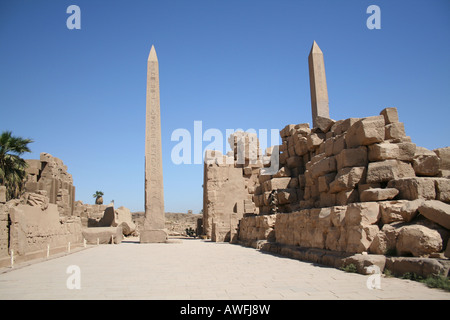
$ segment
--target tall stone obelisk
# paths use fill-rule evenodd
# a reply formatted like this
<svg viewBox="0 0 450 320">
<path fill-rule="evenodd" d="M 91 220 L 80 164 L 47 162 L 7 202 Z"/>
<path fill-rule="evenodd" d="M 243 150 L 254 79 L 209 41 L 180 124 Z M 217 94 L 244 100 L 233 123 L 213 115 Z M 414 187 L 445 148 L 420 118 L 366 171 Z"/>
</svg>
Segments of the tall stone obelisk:
<svg viewBox="0 0 450 320">
<path fill-rule="evenodd" d="M 313 122 L 313 127 L 316 127 L 316 117 L 319 116 L 329 118 L 329 104 L 326 80 L 324 60 L 323 53 L 315 41 L 314 41 L 308 58 L 310 83 L 311 99 L 312 116 Z"/>
<path fill-rule="evenodd" d="M 149 54 L 147 66 L 147 82 L 146 105 L 146 127 L 145 150 L 145 218 L 143 228 L 140 232 L 140 243 L 152 243 L 165 242 L 168 236 L 164 230 L 165 226 L 163 181 L 162 158 L 161 132 L 160 111 L 159 71 L 158 59 L 153 45 Z"/>
</svg>

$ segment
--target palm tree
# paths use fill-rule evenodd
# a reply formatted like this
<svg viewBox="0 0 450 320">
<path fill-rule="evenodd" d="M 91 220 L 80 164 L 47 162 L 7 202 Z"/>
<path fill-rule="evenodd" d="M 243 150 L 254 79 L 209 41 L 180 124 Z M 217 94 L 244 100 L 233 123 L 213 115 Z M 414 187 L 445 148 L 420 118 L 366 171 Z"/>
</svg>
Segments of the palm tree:
<svg viewBox="0 0 450 320">
<path fill-rule="evenodd" d="M 0 136 L 0 185 L 6 186 L 7 192 L 7 200 L 19 197 L 22 191 L 24 185 L 24 181 L 26 177 L 26 172 L 27 164 L 25 160 L 20 157 L 26 152 L 32 152 L 27 145 L 34 140 L 13 136 L 11 131 L 4 131 Z"/>
<path fill-rule="evenodd" d="M 94 195 L 93 193 L 93 197 L 96 198 L 95 203 L 96 204 L 103 204 L 103 200 L 102 196 L 105 194 L 101 191 L 96 191 Z"/>
</svg>

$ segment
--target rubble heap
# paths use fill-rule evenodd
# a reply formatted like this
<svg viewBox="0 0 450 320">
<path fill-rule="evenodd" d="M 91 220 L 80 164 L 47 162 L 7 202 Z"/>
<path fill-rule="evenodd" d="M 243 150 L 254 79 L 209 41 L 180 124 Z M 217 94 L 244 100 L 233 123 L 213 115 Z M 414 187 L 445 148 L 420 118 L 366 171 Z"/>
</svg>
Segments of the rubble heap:
<svg viewBox="0 0 450 320">
<path fill-rule="evenodd" d="M 228 171 L 241 170 L 241 176 L 232 179 L 240 182 L 239 190 L 246 190 L 240 199 L 233 197 L 233 201 L 244 199 L 247 210 L 242 210 L 242 218 L 239 225 L 238 240 L 248 243 L 269 239 L 273 244 L 343 253 L 344 258 L 351 254 L 371 254 L 422 257 L 432 257 L 443 259 L 450 256 L 449 242 L 450 224 L 450 147 L 430 150 L 415 145 L 406 134 L 404 124 L 399 120 L 396 108 L 386 108 L 377 116 L 362 118 L 353 118 L 337 121 L 317 116 L 315 129 L 306 124 L 288 125 L 279 132 L 283 143 L 279 146 L 279 170 L 273 175 L 260 174 L 266 160 L 260 155 L 254 165 L 217 164 L 218 157 L 210 156 L 205 167 L 205 184 L 204 202 L 207 208 L 215 208 L 214 215 L 215 224 L 227 219 L 226 202 L 224 197 L 219 197 L 224 191 L 218 183 L 212 184 L 211 176 L 220 176 L 221 181 L 227 181 Z M 211 216 L 204 206 L 204 220 Z M 257 218 L 269 214 L 271 218 Z"/>
</svg>

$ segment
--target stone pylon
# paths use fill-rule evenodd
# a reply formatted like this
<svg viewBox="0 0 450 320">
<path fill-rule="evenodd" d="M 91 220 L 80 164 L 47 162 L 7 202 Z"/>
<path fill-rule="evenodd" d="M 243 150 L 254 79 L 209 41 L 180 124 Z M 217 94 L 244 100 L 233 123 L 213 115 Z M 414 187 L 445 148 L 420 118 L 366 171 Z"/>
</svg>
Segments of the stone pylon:
<svg viewBox="0 0 450 320">
<path fill-rule="evenodd" d="M 160 109 L 159 74 L 158 59 L 153 45 L 148 58 L 147 71 L 146 115 L 145 161 L 145 218 L 143 228 L 140 232 L 140 243 L 150 243 L 165 242 L 168 236 L 164 230 L 165 226 L 164 200 L 163 183 L 162 155 L 161 134 Z"/>
<path fill-rule="evenodd" d="M 312 118 L 313 122 L 313 127 L 316 127 L 316 117 L 319 116 L 329 118 L 329 104 L 326 80 L 324 60 L 323 53 L 315 41 L 314 41 L 308 58 L 309 68 L 310 87 L 311 97 Z"/>
</svg>

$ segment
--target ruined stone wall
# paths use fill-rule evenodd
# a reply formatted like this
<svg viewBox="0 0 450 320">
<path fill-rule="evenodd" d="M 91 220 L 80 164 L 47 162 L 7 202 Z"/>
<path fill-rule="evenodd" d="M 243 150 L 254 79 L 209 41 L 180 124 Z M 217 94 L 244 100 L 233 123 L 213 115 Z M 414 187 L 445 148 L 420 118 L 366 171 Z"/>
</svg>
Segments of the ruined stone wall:
<svg viewBox="0 0 450 320">
<path fill-rule="evenodd" d="M 4 264 L 8 260 L 12 249 L 16 261 L 31 259 L 37 257 L 45 257 L 49 245 L 51 254 L 60 250 L 66 250 L 69 241 L 73 247 L 82 243 L 81 224 L 80 216 L 73 216 L 75 189 L 71 175 L 67 172 L 67 168 L 61 160 L 46 153 L 41 153 L 39 160 L 26 160 L 28 165 L 25 186 L 25 192 L 20 199 L 14 199 L 7 202 L 0 203 L 0 264 Z"/>
<path fill-rule="evenodd" d="M 46 190 L 50 203 L 57 205 L 60 215 L 68 217 L 73 215 L 74 204 L 75 200 L 75 189 L 72 177 L 67 171 L 67 167 L 62 160 L 55 157 L 47 153 L 41 153 L 39 160 L 32 159 L 26 161 L 28 165 L 27 172 L 27 180 L 25 184 L 25 191 L 30 192 L 36 192 L 39 190 Z"/>
<path fill-rule="evenodd" d="M 431 151 L 415 145 L 405 133 L 404 123 L 399 122 L 396 108 L 386 108 L 377 116 L 357 119 L 353 118 L 337 121 L 318 117 L 316 128 L 310 128 L 308 124 L 289 125 L 279 132 L 283 141 L 280 147 L 280 167 L 277 173 L 271 176 L 259 174 L 260 167 L 256 171 L 251 188 L 246 188 L 256 206 L 255 215 L 262 215 L 277 212 L 272 232 L 257 219 L 245 216 L 240 220 L 239 239 L 244 242 L 263 240 L 269 234 L 275 234 L 274 244 L 349 254 L 362 253 L 403 256 L 444 258 L 449 255 L 450 217 L 450 147 L 442 148 Z"/>
<path fill-rule="evenodd" d="M 42 251 L 47 249 L 47 244 L 51 248 L 66 247 L 69 241 L 74 246 L 82 242 L 81 231 L 81 224 L 79 218 L 68 219 L 62 223 L 60 219 L 58 208 L 56 204 L 48 204 L 48 207 L 43 210 L 40 206 L 35 206 L 19 204 L 10 208 L 10 217 L 11 221 L 10 232 L 10 248 L 13 249 L 15 254 L 20 255 L 24 255 L 38 251 Z"/>
<path fill-rule="evenodd" d="M 246 214 L 255 214 L 257 210 L 253 202 L 251 192 L 253 194 L 259 171 L 263 166 L 262 161 L 256 161 L 257 156 L 260 152 L 258 143 L 255 135 L 242 132 L 237 132 L 229 137 L 229 141 L 232 151 L 227 155 L 223 155 L 217 151 L 207 151 L 205 158 L 204 169 L 203 233 L 214 241 L 233 241 L 237 240 L 237 230 L 240 219 Z M 241 153 L 238 149 L 239 144 L 246 146 Z M 255 148 L 249 147 L 250 145 L 255 146 Z"/>
<path fill-rule="evenodd" d="M 60 216 L 58 205 L 50 203 L 45 191 L 41 190 L 40 193 L 26 193 L 19 199 L 14 199 L 0 205 L 0 266 L 5 266 L 10 264 L 11 251 L 14 253 L 14 261 L 18 262 L 38 258 L 44 258 L 47 254 L 47 249 L 50 254 L 67 250 L 69 242 L 72 248 L 82 244 L 81 222 L 79 217 L 70 217 Z"/>
</svg>

